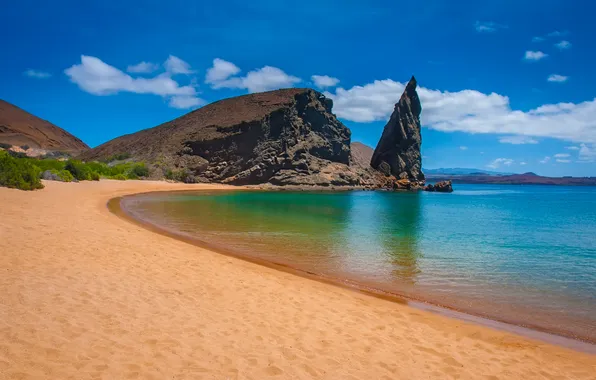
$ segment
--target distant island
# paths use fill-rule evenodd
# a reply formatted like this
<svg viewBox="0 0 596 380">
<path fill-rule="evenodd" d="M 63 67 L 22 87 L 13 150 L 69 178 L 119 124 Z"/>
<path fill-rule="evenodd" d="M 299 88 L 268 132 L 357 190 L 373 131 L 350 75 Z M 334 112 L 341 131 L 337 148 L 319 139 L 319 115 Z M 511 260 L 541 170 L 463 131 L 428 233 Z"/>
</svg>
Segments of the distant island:
<svg viewBox="0 0 596 380">
<path fill-rule="evenodd" d="M 569 176 L 559 177 L 551 177 L 541 176 L 531 172 L 520 174 L 515 174 L 511 173 L 505 174 L 474 169 L 461 169 L 457 170 L 451 169 L 434 169 L 425 171 L 427 179 L 435 181 L 444 181 L 448 180 L 454 183 L 481 184 L 541 185 L 558 185 L 581 186 L 596 186 L 596 177 L 573 177 Z"/>
</svg>

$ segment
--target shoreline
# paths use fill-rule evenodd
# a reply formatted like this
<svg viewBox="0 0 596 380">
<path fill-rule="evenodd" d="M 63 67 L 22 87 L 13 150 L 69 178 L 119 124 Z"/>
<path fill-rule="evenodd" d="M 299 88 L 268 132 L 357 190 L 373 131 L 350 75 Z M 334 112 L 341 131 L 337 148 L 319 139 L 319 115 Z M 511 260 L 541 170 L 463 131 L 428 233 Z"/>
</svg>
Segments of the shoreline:
<svg viewBox="0 0 596 380">
<path fill-rule="evenodd" d="M 189 234 L 165 227 L 136 215 L 121 202 L 127 198 L 133 198 L 137 196 L 150 195 L 156 192 L 149 192 L 122 196 L 110 199 L 106 205 L 111 212 L 129 222 L 137 225 L 156 233 L 225 255 L 309 279 L 351 290 L 389 301 L 407 305 L 416 309 L 428 311 L 451 318 L 466 321 L 497 330 L 515 334 L 525 337 L 587 353 L 596 354 L 596 344 L 591 341 L 572 336 L 563 335 L 529 324 L 523 325 L 510 322 L 505 319 L 492 318 L 487 316 L 478 314 L 408 295 L 379 289 L 354 280 L 329 276 L 296 267 L 291 264 L 273 261 L 251 255 L 239 253 L 225 246 L 208 242 Z M 276 189 L 257 189 L 249 187 L 244 191 L 280 191 Z M 171 193 L 196 192 L 192 190 L 171 191 Z"/>
<path fill-rule="evenodd" d="M 44 182 L 46 189 L 30 192 L 0 188 L 0 238 L 0 333 L 0 377 L 15 378 L 226 378 L 235 379 L 290 378 L 360 379 L 427 378 L 495 379 L 504 378 L 562 378 L 590 379 L 596 368 L 595 356 L 440 315 L 305 278 L 224 255 L 149 231 L 112 214 L 105 205 L 114 197 L 153 191 L 238 189 L 219 185 L 188 185 L 143 181 L 101 181 L 97 182 L 63 183 Z"/>
</svg>

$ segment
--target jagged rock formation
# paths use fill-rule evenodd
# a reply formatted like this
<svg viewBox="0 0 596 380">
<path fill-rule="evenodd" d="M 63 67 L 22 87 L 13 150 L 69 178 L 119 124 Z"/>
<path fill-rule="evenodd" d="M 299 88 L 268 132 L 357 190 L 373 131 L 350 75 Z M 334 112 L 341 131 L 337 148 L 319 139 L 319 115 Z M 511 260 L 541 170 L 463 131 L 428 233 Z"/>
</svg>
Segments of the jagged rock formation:
<svg viewBox="0 0 596 380">
<path fill-rule="evenodd" d="M 421 132 L 420 119 L 421 107 L 420 100 L 416 91 L 417 83 L 413 76 L 406 87 L 389 120 L 384 129 L 382 136 L 374 152 L 371 162 L 371 166 L 388 176 L 393 176 L 399 180 L 394 183 L 409 183 L 414 186 L 424 183 L 424 176 L 421 163 Z"/>
<path fill-rule="evenodd" d="M 87 145 L 79 139 L 64 130 L 49 122 L 31 114 L 5 101 L 0 100 L 0 143 L 15 146 L 28 146 L 32 148 L 56 151 L 62 151 L 76 153 L 89 149 Z"/>
<path fill-rule="evenodd" d="M 80 158 L 86 160 L 103 160 L 118 154 L 128 154 L 135 160 L 144 160 L 165 172 L 185 170 L 188 174 L 184 178 L 191 182 L 218 182 L 236 184 L 252 184 L 340 186 L 374 186 L 375 180 L 363 168 L 351 164 L 350 140 L 351 132 L 335 116 L 331 111 L 333 105 L 331 100 L 311 89 L 285 89 L 247 95 L 223 100 L 213 103 L 160 126 L 117 138 L 82 154 Z"/>
<path fill-rule="evenodd" d="M 449 193 L 453 192 L 452 183 L 452 181 L 449 180 L 445 181 L 438 182 L 434 185 L 430 184 L 425 187 L 424 190 L 430 192 L 440 192 Z"/>
</svg>

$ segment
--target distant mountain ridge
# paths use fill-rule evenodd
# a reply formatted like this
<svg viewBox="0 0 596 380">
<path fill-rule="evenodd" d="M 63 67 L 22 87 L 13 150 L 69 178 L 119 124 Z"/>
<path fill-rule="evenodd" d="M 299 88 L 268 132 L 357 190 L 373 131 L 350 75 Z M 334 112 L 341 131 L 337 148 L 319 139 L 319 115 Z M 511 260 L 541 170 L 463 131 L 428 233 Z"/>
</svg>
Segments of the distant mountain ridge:
<svg viewBox="0 0 596 380">
<path fill-rule="evenodd" d="M 90 149 L 83 141 L 61 128 L 26 111 L 14 105 L 3 100 L 0 100 L 0 143 L 16 146 L 27 146 L 34 148 L 48 150 L 57 150 L 69 152 L 80 152 Z"/>
<path fill-rule="evenodd" d="M 502 175 L 512 175 L 516 173 L 508 172 L 501 172 L 470 168 L 439 168 L 435 169 L 422 169 L 426 176 L 441 175 L 474 175 L 478 174 L 499 176 Z"/>
</svg>

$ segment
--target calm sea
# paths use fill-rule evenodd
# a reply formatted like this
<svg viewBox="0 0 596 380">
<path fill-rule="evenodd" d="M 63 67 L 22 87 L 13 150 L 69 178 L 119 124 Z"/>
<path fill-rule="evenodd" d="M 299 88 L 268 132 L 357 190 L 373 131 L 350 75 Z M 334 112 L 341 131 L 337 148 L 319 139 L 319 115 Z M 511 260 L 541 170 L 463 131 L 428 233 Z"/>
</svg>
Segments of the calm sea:
<svg viewBox="0 0 596 380">
<path fill-rule="evenodd" d="M 123 207 L 134 216 L 170 230 L 230 249 L 241 255 L 253 256 L 322 275 L 506 322 L 596 342 L 596 187 L 457 185 L 453 194 L 372 192 L 203 192 L 157 193 L 124 198 Z"/>
</svg>

